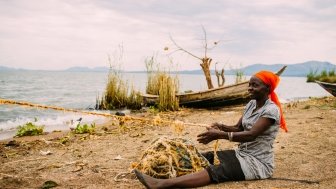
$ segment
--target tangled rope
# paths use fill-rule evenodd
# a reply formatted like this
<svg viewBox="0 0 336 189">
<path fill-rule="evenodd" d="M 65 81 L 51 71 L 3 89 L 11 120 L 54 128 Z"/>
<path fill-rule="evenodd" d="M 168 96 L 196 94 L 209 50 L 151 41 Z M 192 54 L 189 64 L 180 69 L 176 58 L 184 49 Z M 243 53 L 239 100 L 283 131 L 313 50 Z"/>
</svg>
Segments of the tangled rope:
<svg viewBox="0 0 336 189">
<path fill-rule="evenodd" d="M 207 159 L 202 156 L 194 146 L 191 141 L 181 138 L 174 138 L 162 137 L 153 141 L 147 150 L 143 154 L 140 162 L 136 162 L 131 164 L 131 169 L 137 169 L 142 172 L 153 177 L 158 178 L 172 178 L 196 172 L 201 170 L 210 165 Z"/>
<path fill-rule="evenodd" d="M 82 114 L 95 115 L 108 117 L 112 117 L 119 120 L 122 124 L 129 120 L 140 121 L 153 122 L 154 125 L 164 124 L 162 123 L 173 125 L 176 129 L 178 128 L 176 127 L 183 128 L 183 125 L 198 126 L 205 127 L 209 125 L 204 124 L 198 124 L 179 121 L 174 121 L 161 119 L 158 115 L 153 119 L 140 117 L 128 116 L 129 115 L 123 116 L 115 115 L 107 113 L 97 112 L 84 111 L 75 109 L 65 108 L 57 106 L 52 106 L 37 104 L 32 103 L 28 102 L 11 100 L 7 99 L 1 99 L 0 97 L 0 104 L 15 105 L 16 105 L 39 108 L 46 109 L 51 109 L 59 111 L 69 112 L 82 113 Z"/>
</svg>

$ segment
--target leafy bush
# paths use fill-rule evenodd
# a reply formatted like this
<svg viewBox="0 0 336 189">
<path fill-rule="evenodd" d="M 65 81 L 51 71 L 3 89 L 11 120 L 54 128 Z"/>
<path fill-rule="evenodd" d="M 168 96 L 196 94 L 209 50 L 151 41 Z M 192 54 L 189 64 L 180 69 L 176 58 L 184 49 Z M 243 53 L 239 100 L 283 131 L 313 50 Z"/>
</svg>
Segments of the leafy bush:
<svg viewBox="0 0 336 189">
<path fill-rule="evenodd" d="M 28 136 L 41 135 L 43 134 L 44 126 L 37 126 L 32 123 L 32 122 L 28 122 L 24 125 L 20 126 L 18 126 L 18 129 L 15 136 L 21 137 L 24 136 Z"/>
</svg>

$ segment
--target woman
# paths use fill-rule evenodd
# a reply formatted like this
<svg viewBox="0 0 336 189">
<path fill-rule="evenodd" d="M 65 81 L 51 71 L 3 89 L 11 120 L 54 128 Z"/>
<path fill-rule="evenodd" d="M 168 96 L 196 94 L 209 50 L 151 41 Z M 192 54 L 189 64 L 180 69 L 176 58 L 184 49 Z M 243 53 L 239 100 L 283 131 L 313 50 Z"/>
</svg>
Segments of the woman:
<svg viewBox="0 0 336 189">
<path fill-rule="evenodd" d="M 273 143 L 278 132 L 279 126 L 287 132 L 286 126 L 279 101 L 274 91 L 279 82 L 279 77 L 271 72 L 265 71 L 261 71 L 252 76 L 249 82 L 249 90 L 252 100 L 246 106 L 243 115 L 235 126 L 228 126 L 223 124 L 215 123 L 208 127 L 206 132 L 199 135 L 197 140 L 204 145 L 214 140 L 223 139 L 241 143 L 236 150 L 229 150 L 216 152 L 220 161 L 220 165 L 213 165 L 214 154 L 210 152 L 205 153 L 204 155 L 212 165 L 201 171 L 193 174 L 185 175 L 180 177 L 168 179 L 157 179 L 141 173 L 135 169 L 135 173 L 140 182 L 148 188 L 185 188 L 205 186 L 209 184 L 235 180 L 242 180 L 265 179 L 272 176 L 274 167 L 274 162 Z"/>
</svg>

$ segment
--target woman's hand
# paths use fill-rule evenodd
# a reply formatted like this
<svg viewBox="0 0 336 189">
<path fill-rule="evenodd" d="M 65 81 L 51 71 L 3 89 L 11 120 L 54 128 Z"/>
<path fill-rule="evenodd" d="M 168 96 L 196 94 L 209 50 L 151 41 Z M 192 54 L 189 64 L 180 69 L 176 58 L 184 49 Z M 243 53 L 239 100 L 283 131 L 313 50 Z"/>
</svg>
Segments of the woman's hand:
<svg viewBox="0 0 336 189">
<path fill-rule="evenodd" d="M 211 127 L 212 128 L 219 130 L 222 130 L 222 124 L 220 123 L 216 122 L 212 124 Z"/>
<path fill-rule="evenodd" d="M 219 139 L 222 132 L 217 129 L 215 129 L 211 127 L 207 127 L 207 131 L 198 135 L 197 141 L 203 144 L 207 144 L 212 141 L 215 140 Z"/>
</svg>

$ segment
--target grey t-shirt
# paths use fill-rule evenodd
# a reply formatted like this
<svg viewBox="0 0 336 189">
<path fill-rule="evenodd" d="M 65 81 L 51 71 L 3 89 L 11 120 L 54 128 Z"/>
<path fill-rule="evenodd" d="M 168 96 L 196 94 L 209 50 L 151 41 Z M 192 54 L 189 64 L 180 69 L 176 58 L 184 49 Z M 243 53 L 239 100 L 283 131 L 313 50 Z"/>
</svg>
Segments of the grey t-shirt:
<svg viewBox="0 0 336 189">
<path fill-rule="evenodd" d="M 279 130 L 280 118 L 280 114 L 278 106 L 269 99 L 265 103 L 263 107 L 258 110 L 254 112 L 253 111 L 256 107 L 256 101 L 252 100 L 246 105 L 244 113 L 242 119 L 242 125 L 245 131 L 250 130 L 259 118 L 262 117 L 274 119 L 275 121 L 274 125 L 270 126 L 264 133 L 259 136 L 254 140 L 250 142 L 241 142 L 236 150 L 236 155 L 239 161 L 246 180 L 263 179 L 271 177 L 273 173 L 274 165 L 274 160 L 273 143 Z"/>
</svg>

